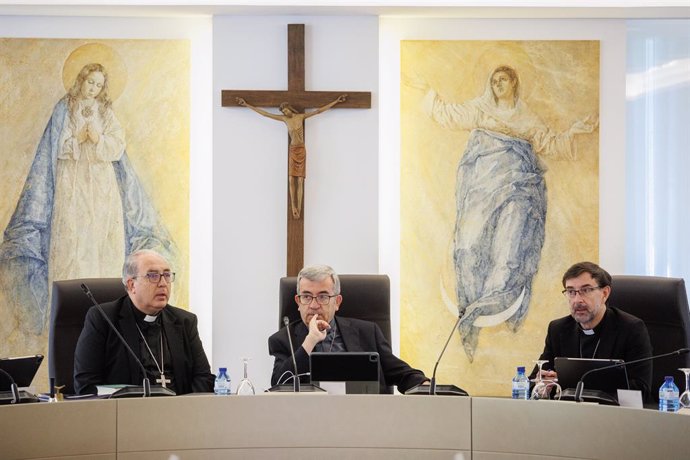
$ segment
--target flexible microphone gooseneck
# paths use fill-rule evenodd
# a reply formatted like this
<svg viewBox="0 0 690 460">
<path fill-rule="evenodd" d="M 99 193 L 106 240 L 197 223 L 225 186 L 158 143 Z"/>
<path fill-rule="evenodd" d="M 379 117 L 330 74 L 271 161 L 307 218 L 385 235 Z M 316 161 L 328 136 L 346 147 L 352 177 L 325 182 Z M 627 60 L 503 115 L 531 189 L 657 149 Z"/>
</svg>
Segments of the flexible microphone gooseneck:
<svg viewBox="0 0 690 460">
<path fill-rule="evenodd" d="M 682 348 L 668 353 L 638 359 L 631 361 L 618 363 L 602 367 L 589 370 L 582 375 L 576 386 L 574 398 L 575 402 L 583 402 L 582 394 L 584 390 L 584 379 L 591 373 L 608 369 L 620 367 L 625 367 L 629 365 L 665 357 L 676 355 L 681 355 L 690 352 L 690 349 L 686 348 Z"/>
<path fill-rule="evenodd" d="M 430 382 L 429 393 L 431 395 L 436 395 L 436 375 L 438 366 L 453 335 L 453 334 L 458 326 L 460 321 L 464 314 L 464 309 L 459 315 L 443 348 L 435 364 Z"/>
<path fill-rule="evenodd" d="M 12 394 L 12 399 L 10 402 L 11 404 L 15 404 L 20 402 L 20 395 L 17 384 L 16 383 L 13 377 L 7 372 L 3 369 L 0 369 L 0 373 L 1 373 L 7 376 L 10 382 L 10 390 Z"/>
<path fill-rule="evenodd" d="M 150 382 L 145 369 L 142 363 L 121 334 L 114 325 L 100 305 L 96 300 L 89 289 L 86 284 L 82 283 L 81 286 L 82 290 L 101 314 L 108 324 L 110 328 L 116 335 L 140 368 L 143 374 L 143 397 L 151 397 L 151 389 Z"/>
<path fill-rule="evenodd" d="M 296 359 L 292 341 L 290 332 L 289 327 L 289 318 L 286 316 L 283 317 L 283 322 L 286 328 L 286 332 L 288 337 L 291 354 L 294 370 L 293 382 L 294 388 L 294 392 L 300 392 L 300 379 L 297 367 Z"/>
</svg>

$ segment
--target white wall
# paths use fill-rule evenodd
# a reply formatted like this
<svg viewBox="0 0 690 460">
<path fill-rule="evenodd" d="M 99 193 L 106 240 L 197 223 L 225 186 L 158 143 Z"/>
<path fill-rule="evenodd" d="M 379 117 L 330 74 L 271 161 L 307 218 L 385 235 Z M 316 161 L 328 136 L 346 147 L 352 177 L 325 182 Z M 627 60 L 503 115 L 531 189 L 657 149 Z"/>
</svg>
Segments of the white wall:
<svg viewBox="0 0 690 460">
<path fill-rule="evenodd" d="M 305 23 L 306 90 L 372 91 L 372 109 L 334 109 L 306 121 L 307 175 L 305 186 L 305 264 L 327 263 L 340 273 L 378 273 L 378 17 L 339 17 L 216 16 L 213 20 L 213 124 L 214 128 L 213 159 L 213 367 L 228 366 L 234 386 L 239 381 L 242 357 L 251 357 L 250 372 L 253 382 L 261 389 L 269 387 L 273 361 L 268 354 L 266 338 L 278 329 L 278 279 L 286 274 L 287 130 L 282 123 L 262 117 L 244 108 L 221 108 L 221 89 L 287 90 L 287 23 Z"/>
</svg>

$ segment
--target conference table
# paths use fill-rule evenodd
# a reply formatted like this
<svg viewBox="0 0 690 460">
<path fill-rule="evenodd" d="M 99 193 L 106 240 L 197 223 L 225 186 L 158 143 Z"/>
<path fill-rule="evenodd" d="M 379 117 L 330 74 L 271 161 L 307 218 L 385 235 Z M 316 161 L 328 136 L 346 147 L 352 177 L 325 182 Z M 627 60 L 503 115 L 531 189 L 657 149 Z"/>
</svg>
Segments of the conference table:
<svg viewBox="0 0 690 460">
<path fill-rule="evenodd" d="M 439 396 L 292 394 L 281 393 L 250 396 L 193 395 L 163 398 L 70 401 L 0 406 L 0 459 L 127 459 L 310 459 L 469 459 L 492 460 L 521 459 L 690 459 L 690 415 L 683 413 L 662 413 L 652 410 L 555 401 L 523 401 L 499 398 Z"/>
</svg>

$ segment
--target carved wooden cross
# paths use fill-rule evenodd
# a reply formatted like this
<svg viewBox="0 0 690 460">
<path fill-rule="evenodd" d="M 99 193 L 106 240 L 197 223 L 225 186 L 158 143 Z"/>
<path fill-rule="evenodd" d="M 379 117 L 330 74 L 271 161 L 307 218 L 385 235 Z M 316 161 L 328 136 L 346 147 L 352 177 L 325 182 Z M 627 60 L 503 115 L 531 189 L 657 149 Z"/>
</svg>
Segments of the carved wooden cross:
<svg viewBox="0 0 690 460">
<path fill-rule="evenodd" d="M 288 91 L 244 90 L 222 90 L 222 107 L 234 107 L 239 106 L 236 98 L 241 98 L 253 106 L 278 108 L 282 102 L 287 102 L 299 112 L 303 113 L 306 108 L 314 108 L 321 107 L 333 101 L 341 95 L 347 95 L 347 99 L 343 102 L 337 104 L 334 108 L 371 108 L 371 92 L 335 91 L 305 91 L 305 71 L 304 24 L 288 24 Z M 298 219 L 293 218 L 290 203 L 290 196 L 288 187 L 287 206 L 287 276 L 296 276 L 303 265 L 304 239 L 304 218 L 305 206 L 302 202 L 302 211 Z"/>
</svg>

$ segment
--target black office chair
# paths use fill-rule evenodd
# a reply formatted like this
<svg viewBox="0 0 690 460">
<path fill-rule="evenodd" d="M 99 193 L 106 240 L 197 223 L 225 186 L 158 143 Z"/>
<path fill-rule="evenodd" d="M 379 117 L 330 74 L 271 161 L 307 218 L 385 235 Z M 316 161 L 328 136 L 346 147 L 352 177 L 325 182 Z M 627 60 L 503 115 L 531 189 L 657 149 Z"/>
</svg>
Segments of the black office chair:
<svg viewBox="0 0 690 460">
<path fill-rule="evenodd" d="M 337 315 L 371 321 L 377 323 L 386 339 L 390 344 L 391 338 L 390 301 L 390 278 L 386 275 L 339 275 L 343 300 Z M 296 292 L 297 277 L 284 277 L 280 279 L 279 321 L 279 328 L 283 327 L 282 318 L 287 315 L 291 322 L 300 318 L 297 305 L 294 299 Z"/>
<path fill-rule="evenodd" d="M 64 385 L 63 394 L 74 394 L 73 376 L 74 368 L 74 354 L 79 336 L 83 328 L 86 313 L 92 304 L 81 288 L 82 282 L 88 286 L 96 300 L 101 303 L 109 302 L 127 294 L 121 278 L 95 278 L 91 279 L 78 279 L 57 281 L 53 282 L 49 339 L 49 376 L 54 377 L 56 386 Z"/>
<path fill-rule="evenodd" d="M 617 307 L 643 320 L 647 326 L 654 355 L 663 354 L 682 348 L 690 348 L 690 315 L 684 279 L 646 276 L 617 275 L 612 277 L 611 294 L 607 302 L 608 305 Z M 658 394 L 656 390 L 664 381 L 664 376 L 671 375 L 678 381 L 682 381 L 678 368 L 690 367 L 690 353 L 657 359 L 653 362 L 652 393 L 654 400 L 658 402 Z"/>
</svg>

